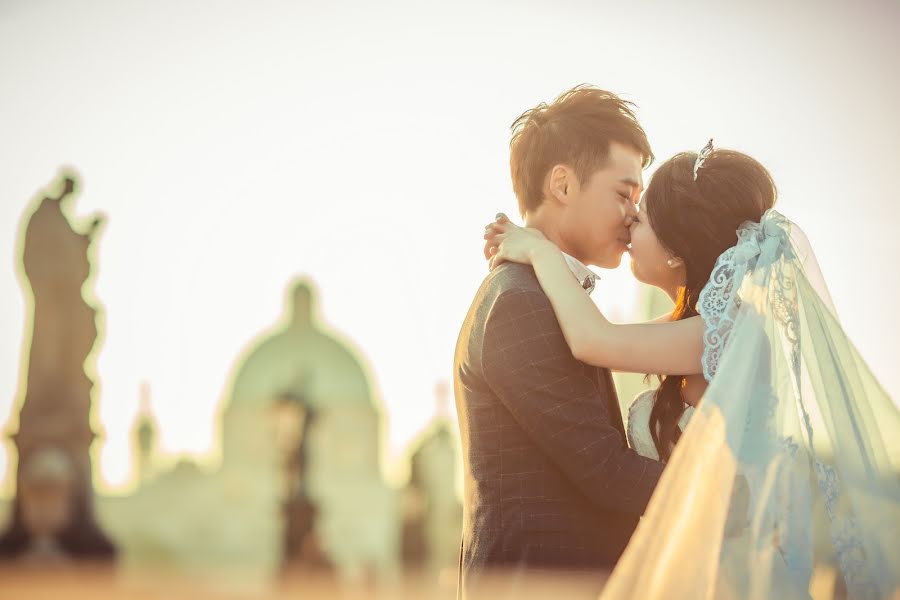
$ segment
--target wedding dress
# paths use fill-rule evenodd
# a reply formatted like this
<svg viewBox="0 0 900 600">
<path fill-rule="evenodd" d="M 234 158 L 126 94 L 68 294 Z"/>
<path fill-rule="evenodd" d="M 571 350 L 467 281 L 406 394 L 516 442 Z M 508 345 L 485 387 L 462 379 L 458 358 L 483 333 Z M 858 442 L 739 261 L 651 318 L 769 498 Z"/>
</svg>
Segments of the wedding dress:
<svg viewBox="0 0 900 600">
<path fill-rule="evenodd" d="M 742 596 L 733 592 L 734 589 L 746 589 L 750 583 L 746 581 L 748 572 L 743 570 L 743 565 L 748 559 L 752 538 L 746 526 L 746 515 L 742 513 L 730 515 L 733 520 L 730 526 L 726 524 L 720 559 L 720 570 L 718 588 L 714 598 L 738 598 Z M 629 446 L 641 455 L 659 461 L 659 454 L 651 435 L 649 421 L 654 402 L 655 390 L 647 390 L 636 397 L 629 410 L 626 432 Z M 808 597 L 806 591 L 793 582 L 785 562 L 776 556 L 769 579 L 769 591 L 766 597 L 777 597 L 782 600 Z M 686 406 L 678 423 L 680 430 L 685 430 L 695 409 L 693 406 Z"/>
<path fill-rule="evenodd" d="M 636 397 L 630 407 L 628 415 L 626 435 L 629 446 L 641 455 L 655 460 L 659 460 L 658 452 L 651 436 L 649 424 L 650 415 L 654 402 L 655 390 L 647 390 Z M 684 431 L 694 410 L 693 406 L 686 406 L 678 424 L 680 429 Z"/>
<path fill-rule="evenodd" d="M 900 589 L 900 411 L 876 380 L 841 328 L 808 241 L 798 227 L 774 210 L 768 210 L 759 223 L 747 222 L 738 230 L 738 243 L 719 258 L 697 306 L 705 325 L 703 369 L 709 385 L 696 409 L 688 408 L 681 420 L 682 433 L 642 520 L 600 598 L 805 598 L 813 572 L 815 544 L 830 546 L 851 598 L 889 598 Z M 648 425 L 652 391 L 639 396 L 629 412 L 628 440 L 640 454 L 657 458 Z M 814 519 L 815 510 L 824 511 L 825 518 Z"/>
</svg>

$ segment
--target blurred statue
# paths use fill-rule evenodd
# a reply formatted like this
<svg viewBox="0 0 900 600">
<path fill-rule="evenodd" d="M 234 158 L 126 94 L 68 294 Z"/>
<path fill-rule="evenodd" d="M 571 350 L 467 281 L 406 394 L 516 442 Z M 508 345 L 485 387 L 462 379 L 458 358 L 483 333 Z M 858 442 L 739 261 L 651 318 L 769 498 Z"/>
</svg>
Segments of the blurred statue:
<svg viewBox="0 0 900 600">
<path fill-rule="evenodd" d="M 276 400 L 275 411 L 275 446 L 279 448 L 284 480 L 284 497 L 282 502 L 284 518 L 283 547 L 284 565 L 296 564 L 322 571 L 331 569 L 331 564 L 320 545 L 314 529 L 318 511 L 309 494 L 309 485 L 306 475 L 309 458 L 309 432 L 315 419 L 315 412 L 303 394 L 288 391 L 281 399 Z"/>
<path fill-rule="evenodd" d="M 253 347 L 238 367 L 223 416 L 223 473 L 242 474 L 259 489 L 267 489 L 263 475 L 277 467 L 282 486 L 275 497 L 282 506 L 284 514 L 282 560 L 293 565 L 328 564 L 341 578 L 353 581 L 368 575 L 390 577 L 396 567 L 399 539 L 396 494 L 384 481 L 380 471 L 381 419 L 360 361 L 346 346 L 320 326 L 312 283 L 302 280 L 292 284 L 287 297 L 287 313 L 281 327 Z"/>
<path fill-rule="evenodd" d="M 66 215 L 68 200 L 77 188 L 75 176 L 66 174 L 61 179 L 61 192 L 56 196 L 47 195 L 38 201 L 24 228 L 22 263 L 26 280 L 22 287 L 30 288 L 31 310 L 26 336 L 31 342 L 27 357 L 27 373 L 17 432 L 11 436 L 18 450 L 17 489 L 11 525 L 0 539 L 0 555 L 20 555 L 30 552 L 32 556 L 110 557 L 114 552 L 113 546 L 99 528 L 94 517 L 91 466 L 89 450 L 95 436 L 89 421 L 93 383 L 84 366 L 95 345 L 97 309 L 83 299 L 82 288 L 91 275 L 90 245 L 103 220 L 97 215 L 83 233 L 76 231 Z"/>
<path fill-rule="evenodd" d="M 435 420 L 419 439 L 412 450 L 409 482 L 404 492 L 404 522 L 403 553 L 404 563 L 408 566 L 423 567 L 433 575 L 439 575 L 442 570 L 458 568 L 460 535 L 462 524 L 462 505 L 456 492 L 456 478 L 459 455 L 455 440 L 456 435 L 447 413 L 449 390 L 447 384 L 442 382 L 436 387 L 437 403 L 437 414 Z"/>
</svg>

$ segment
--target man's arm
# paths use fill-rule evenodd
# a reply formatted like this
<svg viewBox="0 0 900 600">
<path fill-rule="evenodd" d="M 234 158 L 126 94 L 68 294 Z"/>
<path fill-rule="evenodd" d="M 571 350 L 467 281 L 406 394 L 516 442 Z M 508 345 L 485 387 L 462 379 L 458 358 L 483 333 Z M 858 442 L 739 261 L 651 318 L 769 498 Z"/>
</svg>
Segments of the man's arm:
<svg viewBox="0 0 900 600">
<path fill-rule="evenodd" d="M 507 290 L 498 297 L 485 324 L 483 356 L 483 369 L 488 383 L 524 430 L 596 506 L 642 514 L 663 469 L 663 464 L 641 456 L 628 448 L 619 430 L 612 425 L 603 393 L 584 372 L 584 366 L 573 357 L 546 296 L 537 290 Z"/>
</svg>

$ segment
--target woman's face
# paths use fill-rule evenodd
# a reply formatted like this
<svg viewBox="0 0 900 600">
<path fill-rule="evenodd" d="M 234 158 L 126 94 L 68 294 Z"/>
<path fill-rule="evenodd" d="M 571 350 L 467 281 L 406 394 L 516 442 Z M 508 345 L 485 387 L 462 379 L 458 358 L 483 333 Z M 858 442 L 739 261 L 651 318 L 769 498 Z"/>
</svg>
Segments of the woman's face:
<svg viewBox="0 0 900 600">
<path fill-rule="evenodd" d="M 636 220 L 631 225 L 631 243 L 629 251 L 631 259 L 631 269 L 636 279 L 644 283 L 658 287 L 666 291 L 670 291 L 685 284 L 685 271 L 680 260 L 663 247 L 652 227 L 646 209 L 646 202 L 640 203 Z M 674 267 L 669 265 L 670 260 L 674 260 Z"/>
</svg>

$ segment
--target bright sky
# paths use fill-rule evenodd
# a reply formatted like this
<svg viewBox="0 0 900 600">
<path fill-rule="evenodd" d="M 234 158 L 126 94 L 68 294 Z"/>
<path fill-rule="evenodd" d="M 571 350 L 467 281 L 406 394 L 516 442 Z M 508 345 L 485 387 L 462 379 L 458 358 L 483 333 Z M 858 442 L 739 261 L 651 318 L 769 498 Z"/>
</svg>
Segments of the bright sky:
<svg viewBox="0 0 900 600">
<path fill-rule="evenodd" d="M 900 5 L 895 2 L 515 2 L 234 2 L 5 0 L 0 12 L 0 332 L 0 424 L 15 415 L 26 305 L 15 270 L 18 228 L 27 203 L 66 164 L 81 172 L 84 189 L 75 204 L 79 217 L 100 210 L 109 217 L 101 236 L 94 292 L 105 308 L 105 331 L 96 360 L 101 382 L 95 416 L 105 435 L 97 445 L 101 490 L 126 490 L 130 475 L 129 433 L 137 410 L 140 381 L 150 381 L 165 454 L 215 455 L 216 419 L 229 373 L 245 345 L 280 317 L 285 286 L 298 273 L 314 277 L 320 288 L 323 319 L 365 354 L 387 421 L 389 461 L 400 462 L 403 450 L 434 414 L 435 382 L 449 379 L 457 331 L 486 267 L 481 256 L 481 228 L 499 210 L 516 213 L 508 172 L 509 124 L 524 110 L 580 82 L 595 83 L 638 102 L 640 116 L 659 159 L 707 142 L 748 152 L 770 168 L 781 190 L 780 210 L 804 227 L 816 250 L 844 325 L 892 397 L 900 397 L 895 347 L 900 339 L 900 288 L 892 265 L 900 254 L 896 161 L 900 156 L 900 37 Z M 624 270 L 606 278 L 599 302 L 627 316 L 636 292 Z M 0 479 L 9 482 L 8 445 L 0 446 Z"/>
</svg>

